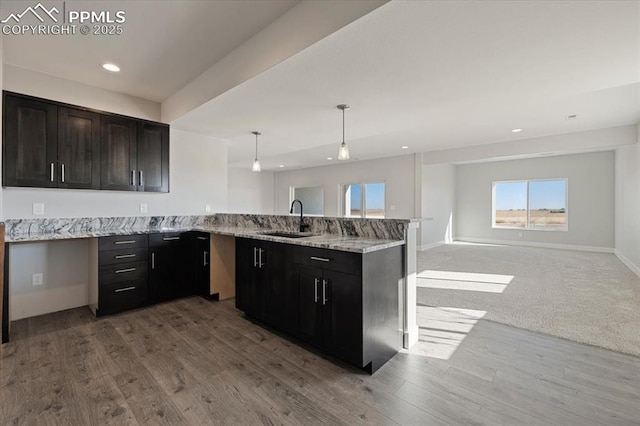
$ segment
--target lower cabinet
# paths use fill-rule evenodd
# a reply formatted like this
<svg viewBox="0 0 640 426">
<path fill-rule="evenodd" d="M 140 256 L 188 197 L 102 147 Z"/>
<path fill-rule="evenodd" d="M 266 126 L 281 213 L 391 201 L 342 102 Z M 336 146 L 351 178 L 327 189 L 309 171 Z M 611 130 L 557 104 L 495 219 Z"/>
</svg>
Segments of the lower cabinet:
<svg viewBox="0 0 640 426">
<path fill-rule="evenodd" d="M 110 314 L 143 306 L 148 303 L 148 267 L 147 260 L 148 240 L 146 235 L 104 237 L 99 239 L 98 248 L 98 262 L 97 307 L 95 312 L 97 316 Z"/>
<path fill-rule="evenodd" d="M 195 283 L 192 278 L 189 257 L 190 252 L 188 238 L 186 233 L 158 233 L 149 235 L 149 261 L 150 265 L 149 276 L 149 299 L 151 303 L 155 303 L 169 300 L 188 295 L 195 294 Z"/>
<path fill-rule="evenodd" d="M 210 274 L 211 270 L 210 243 L 210 234 L 203 232 L 191 232 L 189 235 L 191 248 L 190 249 L 191 270 L 192 278 L 197 294 L 204 297 L 208 297 L 212 296 L 210 289 Z"/>
<path fill-rule="evenodd" d="M 402 328 L 399 307 L 403 273 L 401 246 L 364 254 L 353 253 L 248 239 L 236 239 L 236 307 L 249 315 L 370 372 L 374 372 L 396 353 L 401 348 Z"/>
<path fill-rule="evenodd" d="M 97 316 L 105 315 L 194 294 L 200 294 L 209 288 L 209 234 L 197 232 L 190 233 L 176 232 L 116 236 L 99 238 L 97 244 L 97 262 L 98 276 L 95 300 L 89 301 Z"/>
</svg>

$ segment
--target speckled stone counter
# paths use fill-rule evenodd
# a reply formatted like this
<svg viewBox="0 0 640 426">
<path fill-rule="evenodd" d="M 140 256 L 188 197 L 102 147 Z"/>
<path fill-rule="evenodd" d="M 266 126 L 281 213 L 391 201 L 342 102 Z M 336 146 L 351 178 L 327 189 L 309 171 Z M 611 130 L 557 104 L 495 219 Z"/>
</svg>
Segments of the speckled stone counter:
<svg viewBox="0 0 640 426">
<path fill-rule="evenodd" d="M 302 238 L 293 238 L 265 235 L 265 233 L 275 231 L 293 231 L 299 224 L 299 218 L 287 216 L 247 215 L 216 215 L 211 216 L 126 217 L 112 218 L 91 218 L 7 220 L 7 242 L 13 243 L 101 237 L 105 236 L 171 232 L 199 231 L 245 238 L 250 238 L 306 246 L 361 253 L 371 252 L 405 244 L 403 226 L 408 226 L 410 221 L 397 220 L 322 218 L 304 218 L 310 226 L 310 236 Z"/>
</svg>

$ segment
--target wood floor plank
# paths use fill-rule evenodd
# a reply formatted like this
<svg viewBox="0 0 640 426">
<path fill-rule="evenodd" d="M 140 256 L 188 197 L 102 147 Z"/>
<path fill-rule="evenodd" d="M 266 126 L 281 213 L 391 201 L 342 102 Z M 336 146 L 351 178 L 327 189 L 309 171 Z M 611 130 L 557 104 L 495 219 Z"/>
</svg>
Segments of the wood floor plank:
<svg viewBox="0 0 640 426">
<path fill-rule="evenodd" d="M 0 351 L 0 424 L 171 425 L 281 424 L 286 425 L 342 424 L 426 425 L 480 424 L 495 425 L 640 425 L 640 359 L 482 320 L 477 322 L 447 359 L 438 359 L 412 353 L 400 353 L 372 376 L 248 318 L 234 308 L 234 301 L 212 302 L 196 297 L 190 297 L 96 320 L 86 307 L 14 322 L 11 339 Z"/>
</svg>

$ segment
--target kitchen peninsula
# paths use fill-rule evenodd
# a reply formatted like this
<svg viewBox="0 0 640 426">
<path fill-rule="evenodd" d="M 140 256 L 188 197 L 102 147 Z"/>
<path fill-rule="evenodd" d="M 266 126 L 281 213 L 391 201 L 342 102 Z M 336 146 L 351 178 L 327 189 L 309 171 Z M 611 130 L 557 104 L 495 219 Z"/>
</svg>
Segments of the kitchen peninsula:
<svg viewBox="0 0 640 426">
<path fill-rule="evenodd" d="M 163 292 L 154 287 L 152 275 L 155 268 L 180 261 L 184 262 L 182 271 L 209 265 L 206 280 L 209 284 L 206 296 L 214 295 L 223 268 L 235 283 L 236 306 L 250 316 L 290 334 L 371 372 L 376 370 L 402 347 L 404 325 L 407 315 L 402 305 L 412 255 L 406 256 L 417 224 L 409 220 L 390 220 L 310 217 L 305 218 L 310 227 L 308 234 L 296 234 L 299 218 L 291 216 L 219 214 L 208 216 L 138 217 L 6 220 L 5 280 L 3 306 L 3 343 L 9 339 L 9 287 L 11 282 L 10 259 L 12 246 L 32 242 L 71 239 L 90 239 L 89 296 L 87 303 L 97 315 L 112 313 L 112 304 L 106 309 L 105 300 L 123 300 L 122 305 L 115 305 L 113 312 L 190 294 L 202 294 L 196 286 L 195 275 L 187 274 L 190 287 Z M 177 244 L 188 236 L 210 240 L 205 248 L 191 254 L 189 260 L 159 258 L 171 244 Z M 137 274 L 135 286 L 124 278 L 128 273 Z M 188 245 L 181 245 L 176 253 L 184 253 Z M 219 238 L 226 239 L 223 245 L 217 244 Z M 132 262 L 134 254 L 140 262 Z M 123 247 L 130 250 L 121 253 Z"/>
</svg>

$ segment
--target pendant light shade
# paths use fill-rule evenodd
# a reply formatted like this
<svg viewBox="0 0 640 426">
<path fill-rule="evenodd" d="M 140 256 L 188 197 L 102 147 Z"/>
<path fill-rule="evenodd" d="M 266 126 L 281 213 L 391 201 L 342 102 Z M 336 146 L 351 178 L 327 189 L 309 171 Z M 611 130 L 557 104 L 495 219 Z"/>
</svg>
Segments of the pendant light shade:
<svg viewBox="0 0 640 426">
<path fill-rule="evenodd" d="M 251 132 L 254 134 L 256 138 L 255 147 L 255 156 L 254 161 L 252 167 L 252 171 L 255 172 L 259 172 L 261 171 L 261 167 L 260 162 L 258 159 L 258 136 L 262 134 L 261 133 L 256 131 Z"/>
<path fill-rule="evenodd" d="M 350 106 L 345 104 L 336 105 L 338 109 L 342 110 L 343 126 L 342 124 L 343 135 L 342 142 L 340 146 L 338 156 L 338 160 L 349 160 L 350 156 L 349 153 L 349 149 L 345 141 L 345 110 L 350 108 Z"/>
</svg>

